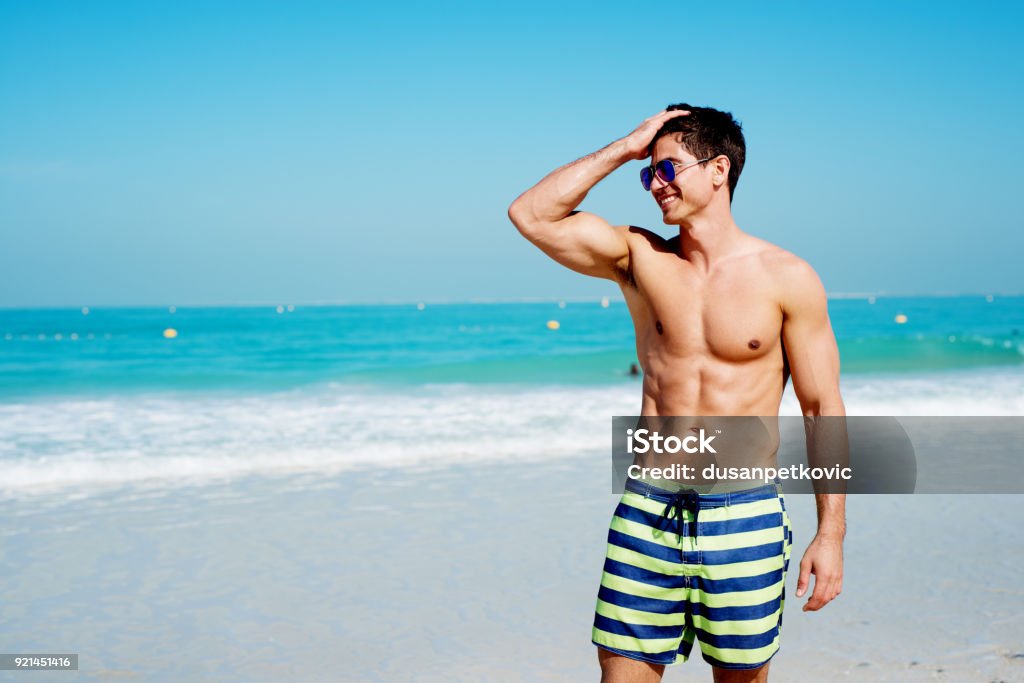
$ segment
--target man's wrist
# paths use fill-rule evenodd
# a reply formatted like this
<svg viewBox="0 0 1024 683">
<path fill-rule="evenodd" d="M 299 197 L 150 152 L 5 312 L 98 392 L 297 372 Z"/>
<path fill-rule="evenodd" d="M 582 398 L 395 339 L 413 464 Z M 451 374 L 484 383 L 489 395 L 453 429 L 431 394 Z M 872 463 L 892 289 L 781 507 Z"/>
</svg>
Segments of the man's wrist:
<svg viewBox="0 0 1024 683">
<path fill-rule="evenodd" d="M 611 143 L 602 150 L 606 159 L 618 166 L 620 166 L 634 159 L 635 155 L 630 150 L 626 138 L 621 138 Z"/>
<path fill-rule="evenodd" d="M 845 537 L 846 529 L 844 524 L 837 524 L 832 523 L 828 524 L 820 524 L 818 528 L 817 535 L 819 537 L 826 540 L 832 540 L 842 542 Z"/>
</svg>

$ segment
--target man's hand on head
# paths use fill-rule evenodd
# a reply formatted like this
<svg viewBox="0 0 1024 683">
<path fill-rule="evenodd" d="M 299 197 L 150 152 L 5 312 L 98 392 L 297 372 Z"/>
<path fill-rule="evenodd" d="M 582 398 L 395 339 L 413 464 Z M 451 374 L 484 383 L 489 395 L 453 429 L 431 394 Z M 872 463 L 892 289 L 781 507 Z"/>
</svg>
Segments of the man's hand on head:
<svg viewBox="0 0 1024 683">
<path fill-rule="evenodd" d="M 641 160 L 650 156 L 650 146 L 656 135 L 667 121 L 680 116 L 688 116 L 691 112 L 687 110 L 673 110 L 669 111 L 663 111 L 650 117 L 644 121 L 631 133 L 620 141 L 624 146 L 629 159 L 636 160 Z"/>
</svg>

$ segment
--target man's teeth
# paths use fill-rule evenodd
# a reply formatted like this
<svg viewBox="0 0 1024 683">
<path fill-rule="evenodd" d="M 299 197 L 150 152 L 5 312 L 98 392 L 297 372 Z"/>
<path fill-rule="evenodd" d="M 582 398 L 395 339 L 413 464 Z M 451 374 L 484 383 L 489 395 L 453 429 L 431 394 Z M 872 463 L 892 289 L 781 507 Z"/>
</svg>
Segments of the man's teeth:
<svg viewBox="0 0 1024 683">
<path fill-rule="evenodd" d="M 663 207 L 667 205 L 669 203 L 675 200 L 677 198 L 674 196 L 670 196 L 660 199 L 659 201 L 659 205 Z"/>
</svg>

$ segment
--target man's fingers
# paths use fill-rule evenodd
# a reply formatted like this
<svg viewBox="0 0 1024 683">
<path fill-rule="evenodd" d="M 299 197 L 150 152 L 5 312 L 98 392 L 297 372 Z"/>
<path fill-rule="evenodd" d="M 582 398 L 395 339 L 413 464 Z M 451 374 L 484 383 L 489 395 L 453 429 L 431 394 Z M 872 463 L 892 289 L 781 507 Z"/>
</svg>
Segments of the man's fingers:
<svg viewBox="0 0 1024 683">
<path fill-rule="evenodd" d="M 816 576 L 815 581 L 815 585 L 813 593 L 811 597 L 803 607 L 803 611 L 817 611 L 829 601 L 829 582 L 824 580 L 820 577 Z"/>
<path fill-rule="evenodd" d="M 688 110 L 670 110 L 662 113 L 661 118 L 661 122 L 663 123 L 668 120 L 674 118 L 681 116 L 688 116 L 691 112 Z"/>
<path fill-rule="evenodd" d="M 812 598 L 807 601 L 802 609 L 804 611 L 818 611 L 825 605 L 827 601 L 822 598 L 817 598 L 812 596 Z"/>
<path fill-rule="evenodd" d="M 690 115 L 690 110 L 667 110 L 658 113 L 650 117 L 644 121 L 644 124 L 649 124 L 656 125 L 659 130 L 664 122 L 668 120 L 679 116 Z"/>
<path fill-rule="evenodd" d="M 823 600 L 822 606 L 830 602 L 835 598 L 836 594 L 836 583 L 834 580 L 827 583 L 824 591 L 822 596 Z"/>
<path fill-rule="evenodd" d="M 815 581 L 815 588 L 811 597 L 803 607 L 803 611 L 817 611 L 836 598 L 840 592 L 840 587 L 841 579 L 833 577 L 828 577 L 816 576 Z"/>
<path fill-rule="evenodd" d="M 808 586 L 811 568 L 811 562 L 807 559 L 803 559 L 800 564 L 800 572 L 797 585 L 796 597 L 801 598 L 805 593 Z"/>
<path fill-rule="evenodd" d="M 686 110 L 673 110 L 671 111 L 665 111 L 660 113 L 648 120 L 648 121 L 659 129 L 669 120 L 681 116 L 688 115 L 691 113 Z"/>
</svg>

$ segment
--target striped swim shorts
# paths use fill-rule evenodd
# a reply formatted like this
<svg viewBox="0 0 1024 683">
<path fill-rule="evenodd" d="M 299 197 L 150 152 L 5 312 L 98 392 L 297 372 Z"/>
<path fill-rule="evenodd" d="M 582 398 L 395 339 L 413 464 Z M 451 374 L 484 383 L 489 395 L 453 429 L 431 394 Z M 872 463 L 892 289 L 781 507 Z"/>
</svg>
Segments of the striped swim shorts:
<svg viewBox="0 0 1024 683">
<path fill-rule="evenodd" d="M 703 494 L 687 489 L 673 492 L 631 479 L 614 513 L 609 530 L 607 552 L 598 598 L 592 636 L 593 644 L 614 653 L 655 664 L 668 665 L 686 661 L 697 638 L 704 659 L 713 666 L 731 669 L 753 669 L 765 664 L 778 650 L 784 600 L 785 580 L 793 537 L 781 490 L 774 484 L 733 492 Z"/>
</svg>

